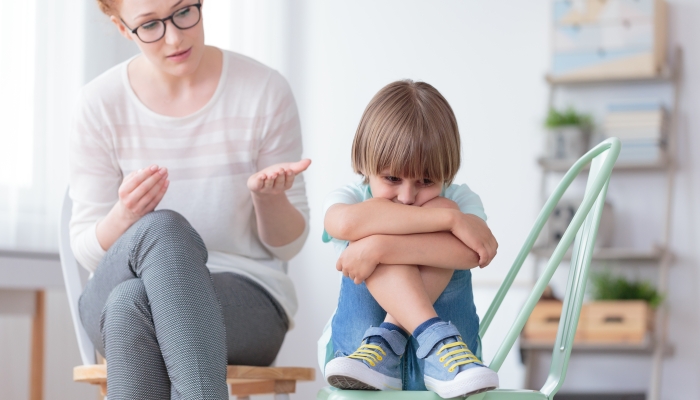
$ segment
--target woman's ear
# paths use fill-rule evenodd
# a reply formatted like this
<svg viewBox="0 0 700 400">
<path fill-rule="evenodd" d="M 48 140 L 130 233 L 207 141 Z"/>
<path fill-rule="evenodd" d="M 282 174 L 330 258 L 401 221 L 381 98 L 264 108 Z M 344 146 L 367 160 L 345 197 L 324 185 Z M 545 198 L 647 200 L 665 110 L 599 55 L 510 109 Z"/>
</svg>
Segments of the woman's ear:
<svg viewBox="0 0 700 400">
<path fill-rule="evenodd" d="M 119 18 L 113 15 L 110 18 L 111 22 L 116 26 L 122 36 L 129 40 L 133 40 L 132 34 L 131 31 L 126 28 Z"/>
</svg>

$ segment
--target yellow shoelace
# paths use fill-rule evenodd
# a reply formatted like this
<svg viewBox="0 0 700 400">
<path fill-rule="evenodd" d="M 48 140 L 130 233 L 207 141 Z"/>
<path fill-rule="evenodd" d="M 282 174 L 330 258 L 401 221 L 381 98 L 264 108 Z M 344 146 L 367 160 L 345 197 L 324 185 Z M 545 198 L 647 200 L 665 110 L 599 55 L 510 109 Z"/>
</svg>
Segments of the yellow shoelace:
<svg viewBox="0 0 700 400">
<path fill-rule="evenodd" d="M 366 361 L 373 367 L 375 366 L 376 362 L 380 361 L 384 358 L 381 356 L 386 354 L 384 350 L 380 346 L 371 344 L 363 344 L 352 354 L 347 357 L 350 358 Z"/>
<path fill-rule="evenodd" d="M 459 347 L 458 349 L 447 352 L 446 354 L 439 358 L 439 361 L 444 363 L 443 366 L 448 369 L 449 372 L 453 372 L 458 366 L 474 363 L 482 363 L 468 348 L 465 343 L 461 341 L 456 342 L 450 343 L 442 346 L 437 353 L 438 355 L 444 351 L 454 347 Z M 455 363 L 451 365 L 451 367 L 449 363 Z"/>
</svg>

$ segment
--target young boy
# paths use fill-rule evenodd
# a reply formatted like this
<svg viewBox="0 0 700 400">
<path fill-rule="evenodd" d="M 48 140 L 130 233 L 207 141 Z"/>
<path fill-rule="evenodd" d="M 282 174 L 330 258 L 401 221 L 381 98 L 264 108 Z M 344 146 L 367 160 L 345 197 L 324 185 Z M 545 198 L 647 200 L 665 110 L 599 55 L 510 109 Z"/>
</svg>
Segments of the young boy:
<svg viewBox="0 0 700 400">
<path fill-rule="evenodd" d="M 453 185 L 452 181 L 460 166 L 460 139 L 455 117 L 448 103 L 435 88 L 423 82 L 399 81 L 388 85 L 377 93 L 365 110 L 355 136 L 352 151 L 352 164 L 355 171 L 364 176 L 364 182 L 333 191 L 325 201 L 324 242 L 332 241 L 341 253 L 336 266 L 343 274 L 338 306 L 319 343 L 322 369 L 329 384 L 342 389 L 391 390 L 431 390 L 445 398 L 481 392 L 499 386 L 496 373 L 485 367 L 470 349 L 479 351 L 478 318 L 473 301 L 470 269 L 477 266 L 485 267 L 496 254 L 497 243 L 484 221 L 486 217 L 479 197 L 465 185 Z"/>
</svg>

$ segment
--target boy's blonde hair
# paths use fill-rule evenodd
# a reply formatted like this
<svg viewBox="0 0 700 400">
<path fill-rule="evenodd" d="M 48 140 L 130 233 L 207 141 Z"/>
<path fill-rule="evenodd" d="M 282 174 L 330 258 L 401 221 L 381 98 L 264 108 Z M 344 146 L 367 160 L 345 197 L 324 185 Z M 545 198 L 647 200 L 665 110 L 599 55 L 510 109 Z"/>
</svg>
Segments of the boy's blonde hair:
<svg viewBox="0 0 700 400">
<path fill-rule="evenodd" d="M 387 169 L 392 176 L 416 179 L 426 178 L 436 183 L 450 185 L 460 166 L 460 138 L 456 119 L 450 106 L 443 96 L 432 86 L 424 82 L 415 82 L 411 80 L 403 80 L 388 84 L 377 93 L 366 107 L 356 132 L 352 148 L 352 166 L 355 172 L 364 175 L 366 184 L 368 175 L 376 175 Z"/>
</svg>

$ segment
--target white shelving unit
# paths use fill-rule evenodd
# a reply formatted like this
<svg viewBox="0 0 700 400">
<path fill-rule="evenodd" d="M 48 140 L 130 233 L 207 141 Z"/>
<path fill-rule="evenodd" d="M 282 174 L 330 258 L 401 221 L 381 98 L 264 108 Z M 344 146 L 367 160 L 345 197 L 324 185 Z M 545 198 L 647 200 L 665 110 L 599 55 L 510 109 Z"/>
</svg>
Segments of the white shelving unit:
<svg viewBox="0 0 700 400">
<path fill-rule="evenodd" d="M 670 120 L 665 154 L 658 160 L 653 162 L 617 162 L 612 174 L 618 176 L 630 174 L 665 174 L 666 191 L 662 213 L 663 222 L 658 244 L 648 249 L 618 248 L 598 248 L 593 256 L 593 261 L 614 261 L 624 265 L 633 265 L 639 263 L 656 265 L 658 271 L 657 289 L 665 298 L 668 291 L 668 274 L 673 258 L 669 248 L 669 236 L 673 205 L 676 139 L 678 123 L 678 106 L 683 54 L 681 48 L 676 48 L 673 55 L 672 69 L 668 68 L 653 76 L 633 76 L 579 80 L 546 78 L 550 86 L 549 97 L 549 107 L 554 106 L 558 89 L 562 87 L 588 85 L 635 85 L 653 83 L 667 84 L 672 86 L 673 92 L 672 104 L 669 104 Z M 656 310 L 654 330 L 642 344 L 608 344 L 604 345 L 584 344 L 574 344 L 573 353 L 595 353 L 646 354 L 652 357 L 651 379 L 647 391 L 647 400 L 660 400 L 660 383 L 663 360 L 665 356 L 674 350 L 667 342 L 667 324 L 668 306 L 665 302 Z M 531 387 L 536 385 L 532 380 L 537 363 L 538 354 L 544 351 L 552 351 L 553 343 L 539 343 L 521 339 L 520 346 L 526 360 L 526 386 Z M 566 172 L 572 164 L 565 161 L 541 158 L 536 160 L 541 168 L 541 191 L 542 199 L 547 199 L 547 177 L 554 174 Z M 539 272 L 537 266 L 548 260 L 554 248 L 537 247 L 531 252 L 535 259 L 534 283 Z"/>
</svg>

